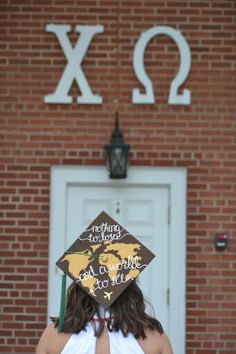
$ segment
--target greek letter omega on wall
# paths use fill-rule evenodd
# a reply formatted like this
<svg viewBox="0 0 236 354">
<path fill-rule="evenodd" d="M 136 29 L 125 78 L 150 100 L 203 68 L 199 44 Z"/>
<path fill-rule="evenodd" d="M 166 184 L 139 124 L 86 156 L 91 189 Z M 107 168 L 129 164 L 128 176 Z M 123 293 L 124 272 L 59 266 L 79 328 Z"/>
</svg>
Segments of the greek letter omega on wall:
<svg viewBox="0 0 236 354">
<path fill-rule="evenodd" d="M 61 46 L 63 52 L 67 60 L 67 63 L 56 88 L 54 92 L 44 97 L 44 103 L 58 103 L 67 104 L 72 102 L 72 97 L 68 94 L 74 80 L 76 81 L 81 93 L 77 98 L 77 103 L 82 104 L 101 104 L 103 100 L 102 97 L 93 93 L 82 69 L 81 64 L 85 56 L 91 42 L 96 35 L 104 32 L 104 27 L 101 25 L 92 26 L 78 25 L 75 27 L 76 33 L 80 34 L 76 44 L 73 49 L 67 34 L 71 31 L 71 25 L 58 25 L 50 24 L 46 26 L 46 31 L 55 34 Z M 168 100 L 168 104 L 172 105 L 189 105 L 191 102 L 191 94 L 188 89 L 184 89 L 182 93 L 178 93 L 179 87 L 184 83 L 188 76 L 191 65 L 191 54 L 189 46 L 187 42 L 180 31 L 168 26 L 154 26 L 141 34 L 135 46 L 133 57 L 133 65 L 136 76 L 145 89 L 145 93 L 141 93 L 138 88 L 134 88 L 132 94 L 132 103 L 137 104 L 154 104 L 155 100 L 152 83 L 146 73 L 144 65 L 144 56 L 146 48 L 150 40 L 156 36 L 161 35 L 166 35 L 172 38 L 178 47 L 180 58 L 179 70 L 170 85 Z"/>
</svg>

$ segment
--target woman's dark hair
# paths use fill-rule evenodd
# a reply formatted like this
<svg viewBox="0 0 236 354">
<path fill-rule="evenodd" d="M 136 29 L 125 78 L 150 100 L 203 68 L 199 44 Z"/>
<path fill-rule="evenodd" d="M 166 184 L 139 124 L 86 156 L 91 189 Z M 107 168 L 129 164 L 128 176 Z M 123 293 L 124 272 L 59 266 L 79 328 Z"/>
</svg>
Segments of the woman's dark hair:
<svg viewBox="0 0 236 354">
<path fill-rule="evenodd" d="M 110 332 L 121 330 L 124 336 L 127 336 L 130 332 L 137 338 L 146 338 L 145 329 L 156 330 L 161 334 L 163 333 L 163 329 L 159 321 L 145 313 L 145 301 L 142 292 L 134 280 L 123 292 L 111 306 L 109 309 L 109 318 L 107 321 L 107 328 Z M 63 327 L 62 326 L 62 331 L 66 333 L 78 333 L 86 329 L 86 324 L 91 320 L 93 324 L 93 317 L 98 315 L 98 320 L 94 326 L 94 332 L 95 336 L 99 337 L 104 329 L 104 321 L 99 312 L 99 304 L 83 290 L 80 286 L 74 283 L 69 286 L 67 293 L 67 302 Z M 59 318 L 52 318 L 53 322 L 55 322 L 55 327 L 58 327 L 59 322 Z"/>
</svg>

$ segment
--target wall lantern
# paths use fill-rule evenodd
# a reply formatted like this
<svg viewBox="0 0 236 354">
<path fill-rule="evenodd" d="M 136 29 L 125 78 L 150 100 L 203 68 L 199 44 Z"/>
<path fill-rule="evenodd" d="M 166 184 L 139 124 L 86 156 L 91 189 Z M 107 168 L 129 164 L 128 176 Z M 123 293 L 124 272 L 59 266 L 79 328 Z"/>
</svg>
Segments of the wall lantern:
<svg viewBox="0 0 236 354">
<path fill-rule="evenodd" d="M 129 153 L 131 146 L 127 144 L 125 144 L 122 137 L 122 133 L 119 129 L 119 119 L 118 114 L 116 111 L 115 125 L 115 129 L 112 134 L 112 138 L 110 144 L 104 146 L 107 156 L 107 167 L 109 171 L 109 177 L 112 179 L 119 179 L 126 178 L 127 176 L 127 169 L 128 163 Z"/>
</svg>

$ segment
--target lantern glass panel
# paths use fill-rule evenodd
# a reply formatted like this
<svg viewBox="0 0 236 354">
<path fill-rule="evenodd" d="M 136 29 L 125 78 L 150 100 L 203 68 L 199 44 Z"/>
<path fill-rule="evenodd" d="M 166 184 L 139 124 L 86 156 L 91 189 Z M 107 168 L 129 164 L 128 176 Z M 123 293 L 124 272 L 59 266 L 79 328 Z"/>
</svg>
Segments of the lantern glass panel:
<svg viewBox="0 0 236 354">
<path fill-rule="evenodd" d="M 111 174 L 114 175 L 121 176 L 125 174 L 126 170 L 126 156 L 125 151 L 120 148 L 115 148 L 115 149 L 111 151 L 111 160 L 110 158 L 111 164 Z"/>
</svg>

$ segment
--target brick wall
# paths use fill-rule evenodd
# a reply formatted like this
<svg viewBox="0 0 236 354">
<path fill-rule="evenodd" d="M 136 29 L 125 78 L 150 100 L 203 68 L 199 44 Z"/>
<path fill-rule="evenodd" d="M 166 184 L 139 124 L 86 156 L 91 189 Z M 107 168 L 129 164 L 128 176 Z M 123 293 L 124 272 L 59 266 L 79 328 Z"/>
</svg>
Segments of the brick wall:
<svg viewBox="0 0 236 354">
<path fill-rule="evenodd" d="M 188 168 L 187 248 L 186 354 L 236 354 L 236 150 L 236 2 L 232 0 L 186 1 L 68 0 L 2 0 L 0 7 L 1 30 L 0 35 L 1 91 L 1 157 L 0 161 L 1 195 L 1 284 L 0 339 L 1 353 L 32 353 L 46 321 L 48 245 L 49 223 L 50 167 L 54 165 L 72 164 L 79 165 L 104 165 L 103 146 L 108 142 L 114 123 L 114 112 L 118 109 L 120 113 L 121 126 L 126 142 L 132 145 L 131 165 L 154 166 L 184 166 Z M 66 105 L 43 103 L 43 97 L 54 91 L 66 63 L 56 36 L 44 30 L 48 23 L 93 25 L 104 24 L 105 33 L 96 36 L 90 47 L 83 63 L 83 69 L 94 93 L 103 96 L 103 105 L 78 105 L 75 100 L 79 89 L 75 83 L 71 89 L 74 103 Z M 133 105 L 131 99 L 133 87 L 141 87 L 133 72 L 132 59 L 134 46 L 141 33 L 155 25 L 168 25 L 180 30 L 190 45 L 192 54 L 192 65 L 191 72 L 183 87 L 190 89 L 192 94 L 192 103 L 188 106 L 171 106 L 167 104 L 169 86 L 178 68 L 178 51 L 173 41 L 167 36 L 155 37 L 149 44 L 145 56 L 146 70 L 154 86 L 156 103 L 152 105 Z M 217 253 L 213 246 L 213 236 L 216 231 L 226 231 L 229 235 L 229 246 L 226 251 Z M 72 43 L 76 42 L 77 36 L 74 32 L 69 36 Z"/>
</svg>

